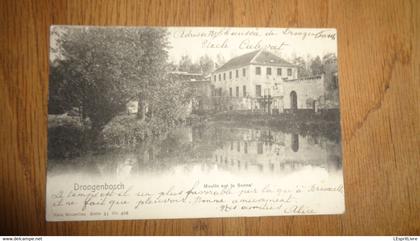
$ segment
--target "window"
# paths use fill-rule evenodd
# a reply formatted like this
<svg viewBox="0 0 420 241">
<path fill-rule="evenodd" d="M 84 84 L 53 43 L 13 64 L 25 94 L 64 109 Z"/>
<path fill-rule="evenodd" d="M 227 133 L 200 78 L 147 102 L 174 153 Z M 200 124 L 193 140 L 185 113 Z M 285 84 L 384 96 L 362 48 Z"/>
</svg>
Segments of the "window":
<svg viewBox="0 0 420 241">
<path fill-rule="evenodd" d="M 236 87 L 236 97 L 239 97 L 239 87 Z"/>
<path fill-rule="evenodd" d="M 229 96 L 232 97 L 232 88 L 229 88 Z"/>
<path fill-rule="evenodd" d="M 219 88 L 219 96 L 222 96 L 222 88 Z"/>
<path fill-rule="evenodd" d="M 256 85 L 256 96 L 259 97 L 261 96 L 261 85 Z"/>
<path fill-rule="evenodd" d="M 280 76 L 282 75 L 282 69 L 281 68 L 277 68 L 277 75 Z"/>
<path fill-rule="evenodd" d="M 223 80 L 226 80 L 226 73 L 223 73 Z"/>
<path fill-rule="evenodd" d="M 244 84 L 243 89 L 243 95 L 245 98 L 246 94 L 246 86 Z"/>
<path fill-rule="evenodd" d="M 334 90 L 338 88 L 338 78 L 337 73 L 334 73 L 332 77 L 332 89 Z"/>
<path fill-rule="evenodd" d="M 260 141 L 257 145 L 257 154 L 263 154 L 263 143 L 261 142 Z"/>
<path fill-rule="evenodd" d="M 288 69 L 287 70 L 287 74 L 288 76 L 292 76 L 292 69 L 290 68 Z"/>
<path fill-rule="evenodd" d="M 229 74 L 229 79 L 232 79 L 232 71 L 230 71 Z"/>
<path fill-rule="evenodd" d="M 246 69 L 244 68 L 243 67 L 242 72 L 242 73 L 245 78 L 246 74 Z"/>
<path fill-rule="evenodd" d="M 239 70 L 236 70 L 236 78 L 240 77 L 239 76 Z"/>
<path fill-rule="evenodd" d="M 256 75 L 261 75 L 261 67 L 256 67 Z"/>
<path fill-rule="evenodd" d="M 214 77 L 214 81 L 216 81 L 217 76 L 215 74 Z"/>
<path fill-rule="evenodd" d="M 219 74 L 219 81 L 221 81 L 221 74 Z"/>
<path fill-rule="evenodd" d="M 266 75 L 271 75 L 271 68 L 269 67 L 267 67 L 266 71 Z"/>
</svg>

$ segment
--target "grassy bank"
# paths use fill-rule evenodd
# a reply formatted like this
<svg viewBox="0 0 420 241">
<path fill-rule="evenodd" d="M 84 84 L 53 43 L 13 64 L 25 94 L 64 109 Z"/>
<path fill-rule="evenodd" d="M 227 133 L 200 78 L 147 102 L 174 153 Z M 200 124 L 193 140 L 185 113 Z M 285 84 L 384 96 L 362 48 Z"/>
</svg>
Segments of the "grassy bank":
<svg viewBox="0 0 420 241">
<path fill-rule="evenodd" d="M 332 110 L 319 113 L 304 112 L 296 113 L 284 113 L 276 115 L 272 115 L 235 111 L 224 112 L 215 114 L 207 117 L 207 121 L 215 123 L 220 125 L 236 127 L 247 127 L 251 128 L 257 126 L 263 126 L 271 128 L 271 129 L 289 133 L 297 133 L 302 135 L 325 136 L 329 139 L 336 141 L 340 141 L 340 119 L 338 110 Z"/>
</svg>

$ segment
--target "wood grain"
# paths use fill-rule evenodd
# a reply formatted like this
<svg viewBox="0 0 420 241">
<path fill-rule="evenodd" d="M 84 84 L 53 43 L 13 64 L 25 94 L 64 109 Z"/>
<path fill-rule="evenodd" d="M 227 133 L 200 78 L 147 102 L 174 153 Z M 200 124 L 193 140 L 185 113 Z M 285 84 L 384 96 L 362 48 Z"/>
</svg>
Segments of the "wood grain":
<svg viewBox="0 0 420 241">
<path fill-rule="evenodd" d="M 55 235 L 224 235 L 339 235 L 387 234 L 391 235 L 420 234 L 420 183 L 419 102 L 420 64 L 419 15 L 420 1 L 414 0 L 340 1 L 336 0 L 250 1 L 170 0 L 166 1 L 54 0 L 11 0 L 0 2 L 0 125 L 0 234 Z M 156 26 L 248 26 L 271 27 L 332 27 L 338 29 L 340 95 L 342 117 L 346 210 L 345 215 L 321 216 L 164 220 L 130 221 L 67 222 L 51 223 L 45 222 L 45 191 L 47 131 L 48 60 L 49 26 L 53 24 Z"/>
</svg>

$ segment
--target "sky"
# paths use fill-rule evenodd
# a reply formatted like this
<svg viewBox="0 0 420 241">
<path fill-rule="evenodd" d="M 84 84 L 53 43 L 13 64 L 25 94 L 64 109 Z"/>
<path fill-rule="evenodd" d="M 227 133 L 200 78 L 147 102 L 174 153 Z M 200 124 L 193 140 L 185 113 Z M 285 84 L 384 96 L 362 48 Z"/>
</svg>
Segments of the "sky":
<svg viewBox="0 0 420 241">
<path fill-rule="evenodd" d="M 215 27 L 168 27 L 169 57 L 170 62 L 178 63 L 182 56 L 186 55 L 190 56 L 193 61 L 198 61 L 201 56 L 208 55 L 215 61 L 217 56 L 223 56 L 225 61 L 237 56 L 260 49 L 266 49 L 289 61 L 298 56 L 302 57 L 307 60 L 309 57 L 322 56 L 328 53 L 333 53 L 337 54 L 337 35 L 335 29 L 314 29 L 292 28 L 288 29 L 280 28 L 237 28 Z M 50 47 L 57 47 L 57 41 L 58 33 L 69 26 L 55 26 L 51 28 Z M 50 59 L 55 59 L 59 53 L 55 53 L 51 52 Z"/>
<path fill-rule="evenodd" d="M 328 53 L 337 53 L 337 37 L 335 29 L 303 29 L 299 28 L 291 29 L 267 28 L 213 28 L 174 27 L 168 28 L 169 34 L 169 60 L 177 64 L 183 55 L 189 55 L 193 61 L 197 61 L 202 56 L 207 54 L 215 60 L 217 55 L 222 55 L 226 61 L 233 57 L 263 48 L 272 52 L 287 60 L 291 60 L 293 57 L 298 56 L 305 58 L 309 56 L 313 57 L 319 55 L 322 59 L 322 56 Z"/>
</svg>

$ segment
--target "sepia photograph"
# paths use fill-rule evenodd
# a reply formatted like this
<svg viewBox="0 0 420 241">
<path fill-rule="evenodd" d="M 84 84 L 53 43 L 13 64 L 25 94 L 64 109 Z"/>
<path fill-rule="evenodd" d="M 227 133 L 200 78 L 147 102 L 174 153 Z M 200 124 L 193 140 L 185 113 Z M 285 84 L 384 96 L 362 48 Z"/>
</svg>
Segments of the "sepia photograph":
<svg viewBox="0 0 420 241">
<path fill-rule="evenodd" d="M 312 215 L 341 214 L 345 212 L 340 119 L 337 33 L 335 29 L 185 27 L 127 27 L 51 26 L 50 31 L 48 121 L 48 154 L 46 212 L 49 221 L 182 218 Z"/>
</svg>

